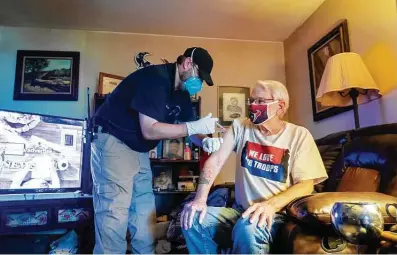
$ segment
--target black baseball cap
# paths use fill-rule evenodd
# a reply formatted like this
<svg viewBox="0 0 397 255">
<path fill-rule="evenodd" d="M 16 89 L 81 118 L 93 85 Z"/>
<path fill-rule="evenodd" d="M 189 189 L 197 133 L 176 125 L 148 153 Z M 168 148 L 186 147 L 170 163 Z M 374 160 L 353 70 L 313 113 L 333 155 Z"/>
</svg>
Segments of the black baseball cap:
<svg viewBox="0 0 397 255">
<path fill-rule="evenodd" d="M 199 73 L 199 77 L 203 80 L 210 86 L 214 84 L 210 75 L 211 72 L 213 67 L 213 60 L 208 51 L 202 48 L 198 47 L 193 47 L 186 49 L 186 50 L 184 54 L 185 57 L 191 57 L 193 62 L 198 66 Z"/>
</svg>

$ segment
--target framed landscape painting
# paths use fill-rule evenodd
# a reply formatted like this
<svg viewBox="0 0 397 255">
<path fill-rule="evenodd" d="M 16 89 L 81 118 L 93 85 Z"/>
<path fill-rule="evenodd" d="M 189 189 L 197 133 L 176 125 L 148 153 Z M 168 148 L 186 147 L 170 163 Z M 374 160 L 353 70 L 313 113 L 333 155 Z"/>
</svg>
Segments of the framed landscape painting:
<svg viewBox="0 0 397 255">
<path fill-rule="evenodd" d="M 46 100 L 69 101 L 78 101 L 80 52 L 58 51 L 43 51 L 17 50 L 17 57 L 14 90 L 14 100 Z"/>
<path fill-rule="evenodd" d="M 311 47 L 308 50 L 309 73 L 310 77 L 311 97 L 312 102 L 313 118 L 314 121 L 318 121 L 332 116 L 346 111 L 351 109 L 351 107 L 326 107 L 317 102 L 315 98 L 318 90 L 325 67 L 329 58 L 337 54 L 350 51 L 349 38 L 348 31 L 347 20 L 343 20 Z"/>
</svg>

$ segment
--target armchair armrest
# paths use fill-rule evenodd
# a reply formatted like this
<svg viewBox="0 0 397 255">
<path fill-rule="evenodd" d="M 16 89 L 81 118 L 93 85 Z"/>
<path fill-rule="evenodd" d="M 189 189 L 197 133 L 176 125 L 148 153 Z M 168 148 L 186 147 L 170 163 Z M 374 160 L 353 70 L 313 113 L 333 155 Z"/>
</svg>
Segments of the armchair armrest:
<svg viewBox="0 0 397 255">
<path fill-rule="evenodd" d="M 315 226 L 324 225 L 331 225 L 331 220 L 330 213 L 335 202 L 345 202 L 368 203 L 374 203 L 378 205 L 382 213 L 384 219 L 385 225 L 391 225 L 396 223 L 396 211 L 395 207 L 390 207 L 390 211 L 391 215 L 387 214 L 385 207 L 389 203 L 397 203 L 397 198 L 386 194 L 374 192 L 327 192 L 323 193 L 317 193 L 297 199 L 288 204 L 286 209 L 289 216 L 301 222 Z"/>
</svg>

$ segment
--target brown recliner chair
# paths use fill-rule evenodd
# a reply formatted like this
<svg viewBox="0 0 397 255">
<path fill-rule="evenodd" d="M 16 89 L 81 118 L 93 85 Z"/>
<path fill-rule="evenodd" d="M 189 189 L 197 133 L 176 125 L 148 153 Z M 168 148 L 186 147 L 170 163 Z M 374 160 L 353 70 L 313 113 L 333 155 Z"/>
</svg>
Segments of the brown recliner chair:
<svg viewBox="0 0 397 255">
<path fill-rule="evenodd" d="M 330 211 L 335 202 L 376 202 L 383 214 L 385 223 L 385 229 L 390 229 L 396 222 L 396 210 L 391 206 L 388 214 L 385 209 L 386 203 L 397 203 L 397 124 L 387 124 L 342 132 L 330 135 L 316 141 L 328 173 L 329 177 L 325 182 L 315 187 L 315 193 L 291 202 L 287 207 L 287 213 L 291 219 L 281 233 L 281 253 L 304 253 L 309 254 L 314 253 L 318 254 L 325 253 L 357 253 L 358 246 L 348 243 L 336 234 L 331 226 Z M 379 249 L 379 241 L 374 243 L 359 247 L 361 253 L 379 253 L 388 252 L 397 253 L 397 250 L 385 250 Z"/>
</svg>

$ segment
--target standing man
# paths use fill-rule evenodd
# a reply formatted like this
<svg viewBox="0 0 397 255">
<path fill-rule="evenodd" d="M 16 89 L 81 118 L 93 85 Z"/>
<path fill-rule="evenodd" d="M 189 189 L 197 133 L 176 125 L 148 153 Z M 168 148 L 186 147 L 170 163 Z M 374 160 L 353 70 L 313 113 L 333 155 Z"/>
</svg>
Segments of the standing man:
<svg viewBox="0 0 397 255">
<path fill-rule="evenodd" d="M 208 85 L 212 86 L 213 82 L 210 74 L 213 67 L 213 60 L 207 50 L 197 47 L 186 49 L 184 54 L 178 57 L 176 63 L 150 66 L 136 71 L 125 78 L 109 96 L 93 117 L 94 131 L 97 127 L 97 136 L 94 140 L 91 147 L 91 166 L 94 186 L 93 197 L 95 216 L 95 223 L 96 241 L 94 253 L 114 253 L 125 254 L 126 248 L 126 234 L 128 226 L 131 234 L 131 245 L 134 253 L 154 253 L 154 231 L 156 220 L 155 201 L 152 189 L 152 175 L 149 158 L 148 151 L 156 147 L 160 140 L 190 136 L 195 143 L 206 148 L 206 152 L 212 152 L 214 148 L 219 149 L 220 140 L 209 138 L 202 140 L 201 135 L 214 133 L 217 120 L 209 115 L 199 120 L 194 119 L 193 111 L 190 96 L 200 91 L 203 79 Z"/>
</svg>

